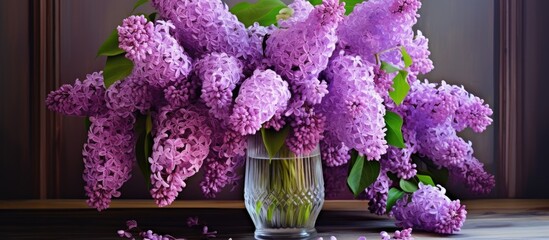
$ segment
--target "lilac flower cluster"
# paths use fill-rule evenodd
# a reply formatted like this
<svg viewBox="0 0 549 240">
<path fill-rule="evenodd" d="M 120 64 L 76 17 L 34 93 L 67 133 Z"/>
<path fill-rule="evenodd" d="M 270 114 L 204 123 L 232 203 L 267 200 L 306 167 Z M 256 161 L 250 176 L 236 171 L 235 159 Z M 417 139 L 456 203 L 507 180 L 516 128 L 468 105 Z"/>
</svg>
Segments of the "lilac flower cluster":
<svg viewBox="0 0 549 240">
<path fill-rule="evenodd" d="M 245 80 L 241 85 L 238 96 L 235 101 L 234 109 L 229 121 L 231 128 L 243 135 L 254 134 L 261 128 L 262 124 L 268 121 L 278 112 L 286 108 L 291 95 L 288 87 L 288 83 L 281 78 L 277 73 L 271 70 L 256 70 L 251 77 Z"/>
<path fill-rule="evenodd" d="M 273 64 L 274 69 L 292 85 L 311 79 L 311 75 L 315 77 L 319 75 L 321 71 L 325 69 L 334 50 L 338 39 L 335 34 L 339 23 L 343 18 L 344 8 L 337 0 L 325 0 L 322 4 L 313 9 L 306 19 L 293 25 L 290 28 L 274 31 L 267 41 L 266 56 L 272 66 Z"/>
<path fill-rule="evenodd" d="M 112 197 L 120 197 L 119 190 L 126 181 L 130 178 L 132 169 L 135 159 L 134 147 L 136 138 L 133 131 L 133 125 L 136 119 L 131 115 L 122 117 L 111 112 L 104 115 L 94 117 L 90 117 L 91 125 L 88 132 L 88 138 L 83 148 L 84 167 L 83 178 L 86 183 L 85 189 L 86 193 L 89 198 L 87 201 L 88 205 L 95 208 L 100 211 L 108 207 Z"/>
<path fill-rule="evenodd" d="M 97 72 L 87 75 L 85 80 L 81 81 L 77 79 L 73 85 L 67 84 L 63 85 L 57 90 L 49 94 L 46 100 L 46 104 L 49 109 L 70 116 L 94 116 L 103 115 L 107 110 L 104 97 L 105 91 L 103 80 L 102 72 Z"/>
<path fill-rule="evenodd" d="M 209 109 L 212 116 L 221 120 L 227 120 L 232 109 L 233 92 L 243 75 L 240 61 L 237 59 L 224 53 L 213 53 L 205 56 L 195 63 L 195 73 L 199 78 L 201 80 L 202 90 L 201 98 Z"/>
<path fill-rule="evenodd" d="M 242 23 L 238 21 L 237 17 L 229 12 L 227 5 L 221 1 L 217 0 L 185 1 L 177 0 L 153 0 L 152 4 L 160 13 L 164 17 L 174 22 L 176 35 L 183 48 L 185 48 L 193 57 L 199 57 L 204 54 L 216 52 L 225 53 L 242 60 L 248 61 L 251 50 L 247 32 L 245 27 Z"/>
<path fill-rule="evenodd" d="M 389 189 L 392 183 L 392 182 L 389 178 L 386 173 L 382 172 L 378 176 L 377 180 L 366 189 L 366 196 L 369 201 L 368 203 L 370 212 L 374 213 L 378 215 L 382 215 L 386 213 L 387 200 L 388 196 Z"/>
<path fill-rule="evenodd" d="M 355 6 L 354 11 L 343 21 L 338 29 L 339 47 L 348 51 L 352 54 L 358 54 L 366 61 L 375 62 L 375 55 L 398 46 L 402 46 L 413 38 L 412 26 L 417 22 L 417 11 L 421 5 L 420 0 L 369 0 Z M 398 63 L 398 58 L 396 58 L 386 60 L 394 63 Z"/>
<path fill-rule="evenodd" d="M 435 187 L 420 183 L 417 191 L 413 193 L 411 197 L 407 196 L 397 201 L 391 212 L 391 214 L 395 217 L 397 226 L 405 228 L 413 228 L 445 234 L 451 234 L 461 229 L 466 218 L 466 213 L 465 206 L 460 204 L 459 200 L 451 201 L 445 194 L 445 189 L 439 186 Z"/>
<path fill-rule="evenodd" d="M 153 151 L 152 155 L 149 159 L 151 166 L 151 179 L 152 187 L 150 191 L 158 206 L 166 206 L 172 203 L 185 185 L 185 180 L 198 172 L 208 154 L 211 141 L 210 135 L 212 134 L 205 116 L 192 109 L 172 109 L 168 107 L 163 107 L 155 118 L 154 127 L 154 138 Z"/>
<path fill-rule="evenodd" d="M 374 88 L 373 71 L 372 67 L 366 62 L 362 61 L 361 57 L 344 55 L 344 52 L 340 52 L 340 55 L 335 57 L 330 63 L 325 73 L 330 84 L 329 93 L 323 100 L 321 106 L 322 111 L 327 117 L 327 129 L 349 148 L 353 148 L 365 155 L 371 160 L 379 160 L 384 153 L 385 155 L 387 148 L 387 143 L 385 139 L 385 124 L 384 120 L 385 110 L 383 103 L 383 99 L 377 93 Z M 326 160 L 329 162 L 344 162 L 340 160 Z"/>
<path fill-rule="evenodd" d="M 313 10 L 313 6 L 309 1 L 305 0 L 296 0 L 287 6 L 290 10 L 291 8 L 292 13 L 290 17 L 286 19 L 279 19 L 278 22 L 278 26 L 282 28 L 289 28 L 296 24 L 297 23 L 306 20 L 309 15 Z"/>
</svg>

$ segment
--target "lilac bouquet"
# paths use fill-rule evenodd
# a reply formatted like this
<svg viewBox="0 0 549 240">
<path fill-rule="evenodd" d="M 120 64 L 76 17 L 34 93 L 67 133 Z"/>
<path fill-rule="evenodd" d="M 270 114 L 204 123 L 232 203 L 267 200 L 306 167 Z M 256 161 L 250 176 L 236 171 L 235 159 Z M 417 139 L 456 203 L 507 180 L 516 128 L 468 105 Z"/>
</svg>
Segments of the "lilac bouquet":
<svg viewBox="0 0 549 240">
<path fill-rule="evenodd" d="M 350 166 L 347 183 L 354 194 L 366 193 L 371 213 L 393 215 L 399 227 L 420 229 L 448 234 L 460 229 L 466 217 L 465 206 L 445 196 L 444 185 L 449 181 L 458 181 L 476 193 L 488 193 L 495 184 L 493 176 L 484 171 L 483 164 L 474 157 L 471 144 L 456 134 L 466 128 L 481 133 L 491 122 L 492 110 L 479 98 L 470 94 L 462 87 L 444 83 L 436 84 L 419 78 L 434 68 L 428 48 L 428 39 L 419 31 L 413 32 L 421 5 L 420 0 L 371 0 L 363 2 L 330 0 L 318 1 L 296 0 L 288 6 L 278 0 L 260 0 L 257 4 L 241 3 L 230 9 L 220 0 L 150 0 L 157 13 L 133 15 L 123 20 L 117 30 L 100 48 L 99 55 L 108 56 L 104 71 L 90 74 L 71 85 L 65 85 L 48 95 L 47 102 L 49 109 L 71 116 L 89 117 L 88 139 L 83 148 L 85 188 L 90 206 L 102 210 L 107 209 L 112 198 L 120 196 L 119 188 L 130 178 L 132 166 L 138 164 L 148 180 L 151 195 L 159 206 L 170 205 L 186 185 L 186 180 L 200 171 L 205 172 L 200 187 L 206 196 L 213 197 L 225 187 L 233 185 L 238 178 L 235 170 L 242 166 L 248 137 L 257 134 L 269 134 L 297 154 L 309 153 L 320 143 L 324 167 Z M 282 147 L 270 142 L 264 143 L 273 156 Z M 139 0 L 135 8 L 148 1 Z"/>
</svg>

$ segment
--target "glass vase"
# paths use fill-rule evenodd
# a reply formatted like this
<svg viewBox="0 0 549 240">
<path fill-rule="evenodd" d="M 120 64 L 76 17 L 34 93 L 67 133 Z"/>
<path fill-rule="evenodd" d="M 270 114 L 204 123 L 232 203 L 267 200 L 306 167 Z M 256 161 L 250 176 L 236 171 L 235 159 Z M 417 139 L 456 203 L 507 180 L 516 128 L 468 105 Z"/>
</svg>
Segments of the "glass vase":
<svg viewBox="0 0 549 240">
<path fill-rule="evenodd" d="M 245 179 L 244 199 L 246 208 L 256 226 L 255 239 L 301 239 L 308 238 L 315 234 L 315 223 L 324 202 L 324 185 L 321 158 L 318 145 L 310 154 L 302 155 L 293 154 L 285 145 L 274 157 L 270 159 L 260 133 L 248 139 Z"/>
</svg>

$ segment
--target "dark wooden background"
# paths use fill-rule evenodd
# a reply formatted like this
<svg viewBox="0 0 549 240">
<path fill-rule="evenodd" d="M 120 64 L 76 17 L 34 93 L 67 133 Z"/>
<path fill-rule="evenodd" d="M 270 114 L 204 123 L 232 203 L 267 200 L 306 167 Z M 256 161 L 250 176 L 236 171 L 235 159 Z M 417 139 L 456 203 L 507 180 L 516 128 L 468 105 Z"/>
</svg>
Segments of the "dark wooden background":
<svg viewBox="0 0 549 240">
<path fill-rule="evenodd" d="M 0 133 L 0 180 L 5 190 L 0 192 L 0 199 L 57 198 L 83 198 L 81 148 L 86 136 L 83 119 L 59 116 L 46 111 L 43 104 L 44 95 L 60 84 L 73 82 L 77 78 L 83 78 L 88 73 L 102 69 L 105 59 L 94 55 L 100 44 L 130 11 L 135 0 L 1 0 L 0 7 Z M 544 11 L 549 6 L 549 0 L 424 0 L 418 27 L 429 38 L 435 70 L 426 77 L 432 81 L 445 80 L 450 83 L 464 85 L 469 90 L 487 101 L 495 109 L 495 124 L 482 134 L 463 133 L 465 137 L 473 142 L 476 156 L 485 163 L 488 170 L 497 175 L 499 189 L 490 197 L 549 197 L 549 190 L 543 185 L 549 182 L 547 154 L 544 150 L 545 137 L 549 131 L 544 123 L 549 112 L 544 103 L 545 89 L 544 68 L 549 62 L 546 58 L 549 48 L 544 42 L 548 34 L 545 30 Z M 508 114 L 520 119 L 519 135 L 503 135 L 501 126 L 506 120 L 499 117 L 501 105 L 502 69 L 510 64 L 520 69 L 517 82 L 520 88 L 510 90 L 519 93 L 517 110 Z M 501 19 L 508 19 L 501 14 L 503 2 L 513 2 L 521 6 L 520 21 L 512 22 L 523 34 L 515 39 L 523 59 L 503 63 L 507 47 L 502 44 L 501 30 L 507 27 Z M 123 188 L 123 198 L 148 198 L 141 175 L 136 170 L 134 176 Z M 202 199 L 201 194 L 196 186 L 200 178 L 193 178 L 181 195 L 186 199 Z M 508 148 L 516 149 L 517 154 L 512 156 L 518 166 L 504 172 L 502 167 L 508 165 L 509 158 L 502 155 Z M 241 187 L 232 192 L 222 193 L 220 199 L 242 199 Z M 517 145 L 499 145 L 503 137 L 516 139 Z M 140 11 L 149 12 L 150 8 L 145 7 Z M 510 184 L 516 190 L 509 192 Z"/>
</svg>

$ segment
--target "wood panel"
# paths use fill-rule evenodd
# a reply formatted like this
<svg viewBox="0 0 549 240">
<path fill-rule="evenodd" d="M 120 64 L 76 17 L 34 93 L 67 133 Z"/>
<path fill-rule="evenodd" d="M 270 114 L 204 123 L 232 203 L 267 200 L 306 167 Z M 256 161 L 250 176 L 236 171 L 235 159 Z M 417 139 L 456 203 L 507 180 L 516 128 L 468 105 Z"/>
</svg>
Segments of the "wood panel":
<svg viewBox="0 0 549 240">
<path fill-rule="evenodd" d="M 2 171 L 0 178 L 2 185 L 2 191 L 0 191 L 0 199 L 13 198 L 34 198 L 38 196 L 36 161 L 31 158 L 31 153 L 37 149 L 31 145 L 33 133 L 31 126 L 31 90 L 33 74 L 31 67 L 32 53 L 31 48 L 32 20 L 30 16 L 31 7 L 28 1 L 9 0 L 11 1 L 0 1 L 0 31 L 3 35 L 0 39 L 0 83 L 0 167 Z"/>
<path fill-rule="evenodd" d="M 549 1 L 538 0 L 523 1 L 524 6 L 523 39 L 524 61 L 519 63 L 523 70 L 522 79 L 518 79 L 523 85 L 522 93 L 523 99 L 522 104 L 522 109 L 516 113 L 523 116 L 522 130 L 524 134 L 521 143 L 522 153 L 518 163 L 523 169 L 520 174 L 522 182 L 519 191 L 520 197 L 549 198 L 549 193 L 547 185 L 549 182 L 549 175 L 546 170 L 549 169 L 549 153 L 547 150 L 547 136 L 549 136 L 549 125 L 546 123 L 549 118 L 549 109 L 546 98 L 549 85 L 546 75 L 547 66 L 549 66 L 549 46 L 546 40 L 549 39 L 549 33 L 547 30 L 546 10 L 549 6 Z"/>
</svg>

